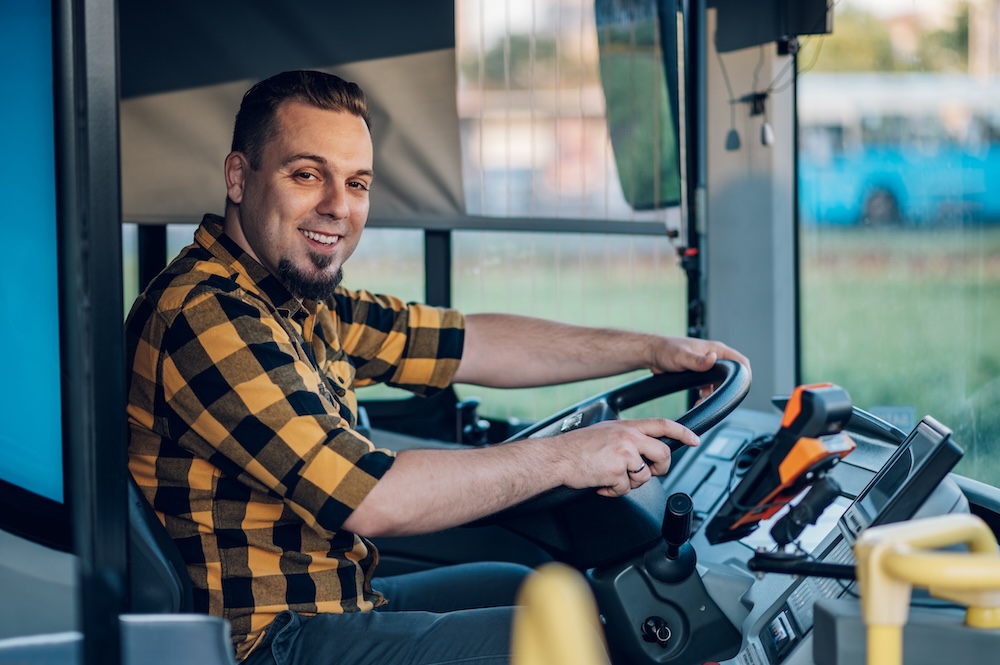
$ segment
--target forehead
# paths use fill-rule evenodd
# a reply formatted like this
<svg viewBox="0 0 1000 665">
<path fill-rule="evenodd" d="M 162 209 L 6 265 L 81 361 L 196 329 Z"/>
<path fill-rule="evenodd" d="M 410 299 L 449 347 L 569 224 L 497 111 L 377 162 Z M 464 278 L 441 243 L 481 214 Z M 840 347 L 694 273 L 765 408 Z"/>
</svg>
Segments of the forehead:
<svg viewBox="0 0 1000 665">
<path fill-rule="evenodd" d="M 264 161 L 277 160 L 281 162 L 295 155 L 307 155 L 319 157 L 341 168 L 362 169 L 371 169 L 373 148 L 370 134 L 366 122 L 360 117 L 347 112 L 322 109 L 300 101 L 289 101 L 282 104 L 276 112 L 275 135 L 264 147 Z"/>
</svg>

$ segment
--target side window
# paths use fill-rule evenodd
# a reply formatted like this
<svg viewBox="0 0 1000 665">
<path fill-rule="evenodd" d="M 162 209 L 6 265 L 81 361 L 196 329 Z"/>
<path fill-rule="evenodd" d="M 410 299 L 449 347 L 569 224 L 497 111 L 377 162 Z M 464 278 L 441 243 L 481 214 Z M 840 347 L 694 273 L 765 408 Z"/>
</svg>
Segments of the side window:
<svg viewBox="0 0 1000 665">
<path fill-rule="evenodd" d="M 512 0 L 502 3 L 456 0 L 457 99 L 461 130 L 466 213 L 484 229 L 453 232 L 453 305 L 467 312 L 495 311 L 516 313 L 588 325 L 605 325 L 679 335 L 686 329 L 685 280 L 666 230 L 679 228 L 679 168 L 675 116 L 663 57 L 676 55 L 676 44 L 664 47 L 664 3 L 655 1 L 626 3 L 586 0 Z M 495 391 L 460 385 L 461 394 L 480 396 L 484 415 L 534 420 L 624 380 L 620 378 L 543 389 Z"/>
<path fill-rule="evenodd" d="M 595 326 L 613 325 L 636 330 L 682 335 L 686 320 L 686 281 L 669 241 L 664 237 L 619 235 L 494 232 L 456 232 L 455 237 L 455 306 L 465 311 L 499 311 Z M 535 420 L 623 382 L 626 378 L 619 377 L 545 388 L 500 391 L 460 385 L 461 394 L 482 397 L 482 411 L 490 416 Z M 672 405 L 673 412 L 654 415 L 678 416 L 684 398 L 678 396 Z"/>
</svg>

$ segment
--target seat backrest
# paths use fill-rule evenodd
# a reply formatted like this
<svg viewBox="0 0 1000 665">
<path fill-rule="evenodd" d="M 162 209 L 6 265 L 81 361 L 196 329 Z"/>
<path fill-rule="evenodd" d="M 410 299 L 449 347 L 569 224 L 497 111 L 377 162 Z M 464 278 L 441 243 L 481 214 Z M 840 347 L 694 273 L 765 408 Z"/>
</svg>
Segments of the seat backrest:
<svg viewBox="0 0 1000 665">
<path fill-rule="evenodd" d="M 130 568 L 129 591 L 131 612 L 144 614 L 189 612 L 193 611 L 192 594 L 190 578 L 180 552 L 130 474 L 128 474 L 128 511 L 130 526 L 130 542 L 129 546 Z"/>
</svg>

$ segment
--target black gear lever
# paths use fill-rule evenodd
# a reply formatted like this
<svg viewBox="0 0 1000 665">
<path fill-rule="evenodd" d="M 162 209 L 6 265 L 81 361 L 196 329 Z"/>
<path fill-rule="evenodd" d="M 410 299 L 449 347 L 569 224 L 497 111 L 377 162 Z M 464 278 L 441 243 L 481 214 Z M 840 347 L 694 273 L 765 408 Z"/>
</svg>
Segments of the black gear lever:
<svg viewBox="0 0 1000 665">
<path fill-rule="evenodd" d="M 617 567 L 590 572 L 592 585 L 605 618 L 608 632 L 625 637 L 623 647 L 630 662 L 666 665 L 683 665 L 691 663 L 716 662 L 737 656 L 741 642 L 741 632 L 708 592 L 698 567 L 695 549 L 690 541 L 693 517 L 693 501 L 686 493 L 676 493 L 667 498 L 661 530 L 663 539 L 622 569 Z M 729 588 L 742 588 L 741 595 L 749 588 L 748 576 L 740 575 L 740 583 Z M 735 575 L 714 571 L 716 579 Z M 643 588 L 653 592 L 650 597 L 642 597 Z"/>
<path fill-rule="evenodd" d="M 688 543 L 691 533 L 693 503 L 689 495 L 682 493 L 674 493 L 667 500 L 661 531 L 665 544 L 665 549 L 657 549 L 647 553 L 645 560 L 651 575 L 662 582 L 676 584 L 696 573 L 696 557 L 693 547 Z"/>
<path fill-rule="evenodd" d="M 685 493 L 675 493 L 668 498 L 661 530 L 664 540 L 667 546 L 666 555 L 668 559 L 676 560 L 680 554 L 681 547 L 688 542 L 691 532 L 693 505 L 692 499 Z"/>
</svg>

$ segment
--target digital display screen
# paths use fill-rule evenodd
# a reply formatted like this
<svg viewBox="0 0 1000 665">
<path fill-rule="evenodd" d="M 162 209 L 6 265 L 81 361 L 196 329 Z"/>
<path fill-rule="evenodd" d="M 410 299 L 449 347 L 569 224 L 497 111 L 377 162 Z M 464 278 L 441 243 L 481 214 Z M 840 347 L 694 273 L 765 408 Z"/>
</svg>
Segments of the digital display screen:
<svg viewBox="0 0 1000 665">
<path fill-rule="evenodd" d="M 0 384 L 0 480 L 60 504 L 64 501 L 60 364 L 55 133 L 52 8 L 50 3 L 0 0 L 0 89 L 6 91 L 0 109 L 0 202 L 0 216 L 5 236 L 4 269 L 0 275 L 0 362 L 5 378 Z"/>
<path fill-rule="evenodd" d="M 962 456 L 962 451 L 950 438 L 952 432 L 928 415 L 918 424 L 844 514 L 840 522 L 840 528 L 849 542 L 853 542 L 860 532 L 869 526 L 910 519 Z"/>
<path fill-rule="evenodd" d="M 903 449 L 899 455 L 893 457 L 888 463 L 878 483 L 873 484 L 856 502 L 856 507 L 867 519 L 869 523 L 881 510 L 888 502 L 890 498 L 902 485 L 911 471 L 914 465 L 915 454 L 919 455 L 919 451 L 914 451 L 912 446 Z"/>
</svg>

